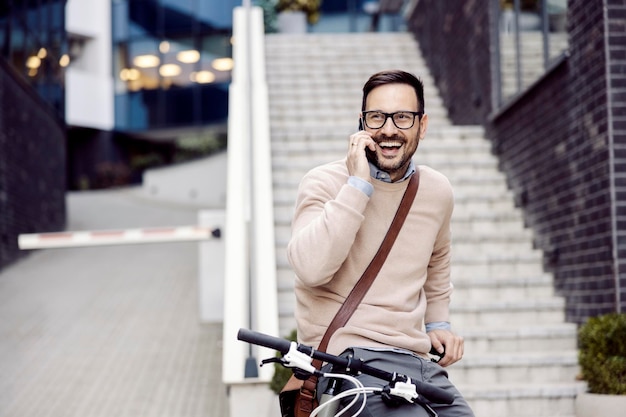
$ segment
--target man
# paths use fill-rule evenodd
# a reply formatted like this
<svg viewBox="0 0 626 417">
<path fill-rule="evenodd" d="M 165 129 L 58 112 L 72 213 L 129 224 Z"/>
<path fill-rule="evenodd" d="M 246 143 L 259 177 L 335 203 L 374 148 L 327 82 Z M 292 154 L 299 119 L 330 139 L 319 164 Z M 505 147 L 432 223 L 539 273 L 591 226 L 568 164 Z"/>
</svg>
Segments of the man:
<svg viewBox="0 0 626 417">
<path fill-rule="evenodd" d="M 374 74 L 364 85 L 359 131 L 350 136 L 346 158 L 313 169 L 301 180 L 292 226 L 292 237 L 288 246 L 288 258 L 295 272 L 296 313 L 298 340 L 306 345 L 318 346 L 329 323 L 377 251 L 395 214 L 411 175 L 419 169 L 419 189 L 405 222 L 383 266 L 365 297 L 346 325 L 336 331 L 330 340 L 327 351 L 333 354 L 356 355 L 374 366 L 425 380 L 455 394 L 453 406 L 430 404 L 443 417 L 474 416 L 458 391 L 449 381 L 443 368 L 461 359 L 463 352 L 463 339 L 450 331 L 449 301 L 452 290 L 450 279 L 450 220 L 453 208 L 453 197 L 450 184 L 443 175 L 428 167 L 415 165 L 412 158 L 427 130 L 428 118 L 424 111 L 423 84 L 415 76 L 404 71 L 394 70 Z M 377 396 L 368 399 L 363 416 L 426 416 L 425 408 L 411 404 L 390 408 Z M 428 357 L 431 347 L 445 354 L 438 364 L 431 362 Z M 385 382 L 366 376 L 360 376 L 366 386 L 382 386 Z M 318 385 L 318 397 L 328 381 L 321 379 Z"/>
</svg>

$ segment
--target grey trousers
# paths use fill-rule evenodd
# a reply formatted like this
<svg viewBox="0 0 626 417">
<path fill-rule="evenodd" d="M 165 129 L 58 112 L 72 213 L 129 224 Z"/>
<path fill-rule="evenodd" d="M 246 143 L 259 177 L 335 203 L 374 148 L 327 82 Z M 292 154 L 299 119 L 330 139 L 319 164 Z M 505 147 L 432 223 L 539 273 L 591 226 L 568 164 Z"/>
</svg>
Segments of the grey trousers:
<svg viewBox="0 0 626 417">
<path fill-rule="evenodd" d="M 429 406 L 441 417 L 474 417 L 472 410 L 455 386 L 449 381 L 447 373 L 443 367 L 427 359 L 408 353 L 386 350 L 375 350 L 359 348 L 350 348 L 341 354 L 342 357 L 352 356 L 363 360 L 367 365 L 388 371 L 406 375 L 413 380 L 425 382 L 446 390 L 454 395 L 454 401 L 451 405 L 443 404 L 437 404 L 426 400 L 425 403 Z M 427 417 L 431 415 L 424 406 L 417 404 L 403 403 L 399 405 L 389 405 L 385 403 L 380 395 L 368 394 L 366 406 L 358 417 Z M 357 377 L 366 387 L 381 387 L 388 385 L 386 381 L 367 375 L 361 375 Z M 320 378 L 318 382 L 317 391 L 319 399 L 328 385 L 328 378 Z M 358 401 L 356 405 L 343 416 L 351 417 L 360 407 L 362 402 Z M 340 392 L 352 388 L 352 384 L 346 381 L 341 384 Z M 341 401 L 339 410 L 348 405 L 352 398 L 346 398 Z M 321 368 L 325 372 L 330 372 L 330 364 Z"/>
</svg>

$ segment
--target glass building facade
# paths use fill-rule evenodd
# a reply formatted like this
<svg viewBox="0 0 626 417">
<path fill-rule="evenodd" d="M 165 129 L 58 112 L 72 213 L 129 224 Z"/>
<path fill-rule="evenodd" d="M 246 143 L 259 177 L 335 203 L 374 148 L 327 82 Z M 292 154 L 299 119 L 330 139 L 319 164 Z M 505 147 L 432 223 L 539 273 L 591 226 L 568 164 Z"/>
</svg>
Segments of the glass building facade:
<svg viewBox="0 0 626 417">
<path fill-rule="evenodd" d="M 115 81 L 115 129 L 128 132 L 211 125 L 226 122 L 228 108 L 228 86 L 230 82 L 232 65 L 231 48 L 232 24 L 232 10 L 241 1 L 223 0 L 112 0 L 113 73 Z"/>
<path fill-rule="evenodd" d="M 38 92 L 40 97 L 52 106 L 59 117 L 63 118 L 64 112 L 64 69 L 69 63 L 69 57 L 67 53 L 67 40 L 65 28 L 65 0 L 1 0 L 0 5 L 0 42 L 1 54 L 11 67 L 15 70 Z"/>
</svg>

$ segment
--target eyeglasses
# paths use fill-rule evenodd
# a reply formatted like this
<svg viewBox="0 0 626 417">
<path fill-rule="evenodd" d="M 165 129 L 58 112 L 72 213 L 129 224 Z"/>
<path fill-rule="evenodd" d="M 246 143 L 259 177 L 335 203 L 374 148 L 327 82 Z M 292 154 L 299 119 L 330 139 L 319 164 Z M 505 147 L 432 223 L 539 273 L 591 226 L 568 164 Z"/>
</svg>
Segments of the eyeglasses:
<svg viewBox="0 0 626 417">
<path fill-rule="evenodd" d="M 423 111 L 416 112 L 408 111 L 401 111 L 390 113 L 386 113 L 379 111 L 362 111 L 364 121 L 366 126 L 371 129 L 379 129 L 383 127 L 387 120 L 387 118 L 391 118 L 395 126 L 399 129 L 403 129 L 403 130 L 412 128 L 414 124 L 416 115 L 420 118 L 423 114 Z"/>
</svg>

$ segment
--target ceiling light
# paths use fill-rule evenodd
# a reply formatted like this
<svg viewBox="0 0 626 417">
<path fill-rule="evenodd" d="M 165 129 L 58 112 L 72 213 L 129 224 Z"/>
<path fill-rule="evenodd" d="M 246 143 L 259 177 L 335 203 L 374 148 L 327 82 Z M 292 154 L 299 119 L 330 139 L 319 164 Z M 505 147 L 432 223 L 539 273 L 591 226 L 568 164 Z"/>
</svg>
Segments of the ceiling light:
<svg viewBox="0 0 626 417">
<path fill-rule="evenodd" d="M 191 81 L 196 82 L 201 84 L 205 84 L 214 82 L 216 77 L 215 76 L 212 72 L 208 71 L 204 70 L 206 71 L 193 72 L 190 76 Z"/>
<path fill-rule="evenodd" d="M 159 45 L 159 49 L 161 53 L 165 53 L 169 52 L 170 48 L 170 43 L 167 41 L 162 41 Z"/>
<path fill-rule="evenodd" d="M 139 79 L 141 74 L 140 71 L 135 68 L 131 68 L 128 72 L 128 78 L 130 81 L 134 81 Z"/>
<path fill-rule="evenodd" d="M 133 60 L 134 65 L 140 68 L 148 68 L 155 67 L 159 65 L 160 61 L 159 57 L 154 55 L 148 54 L 146 55 L 140 55 L 136 56 Z"/>
<path fill-rule="evenodd" d="M 59 60 L 59 65 L 64 68 L 70 65 L 70 58 L 68 54 L 63 54 Z"/>
<path fill-rule="evenodd" d="M 140 77 L 140 71 L 134 68 L 128 69 L 129 68 L 125 68 L 120 71 L 120 79 L 124 81 L 135 81 L 139 79 Z"/>
<path fill-rule="evenodd" d="M 231 58 L 220 58 L 213 60 L 212 65 L 213 68 L 219 71 L 229 71 L 233 69 L 234 63 L 233 59 Z"/>
<path fill-rule="evenodd" d="M 26 62 L 26 67 L 30 69 L 36 69 L 40 67 L 41 63 L 41 59 L 37 56 L 29 56 Z"/>
<path fill-rule="evenodd" d="M 200 58 L 200 54 L 198 51 L 194 50 L 186 50 L 178 53 L 177 53 L 176 57 L 180 62 L 187 63 L 193 63 L 198 62 Z"/>
<path fill-rule="evenodd" d="M 47 51 L 46 49 L 42 47 L 38 52 L 37 55 L 39 58 L 44 59 L 47 55 Z"/>
<path fill-rule="evenodd" d="M 166 65 L 162 65 L 159 69 L 159 74 L 164 77 L 171 77 L 179 75 L 181 72 L 181 67 L 175 64 L 164 64 Z"/>
</svg>

